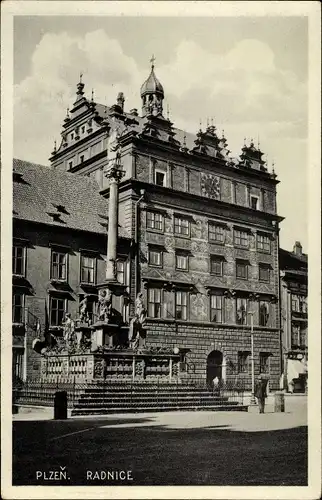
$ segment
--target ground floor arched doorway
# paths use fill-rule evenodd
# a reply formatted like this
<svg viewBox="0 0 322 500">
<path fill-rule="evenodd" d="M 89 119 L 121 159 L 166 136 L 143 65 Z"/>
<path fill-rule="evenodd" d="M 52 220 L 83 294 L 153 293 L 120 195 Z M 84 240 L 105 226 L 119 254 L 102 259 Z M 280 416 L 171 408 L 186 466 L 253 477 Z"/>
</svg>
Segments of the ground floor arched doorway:
<svg viewBox="0 0 322 500">
<path fill-rule="evenodd" d="M 222 380 L 223 376 L 223 371 L 222 373 L 223 365 L 223 355 L 222 351 L 214 350 L 208 355 L 207 360 L 207 368 L 206 377 L 207 385 L 212 388 L 214 378 L 218 377 L 219 380 Z"/>
</svg>

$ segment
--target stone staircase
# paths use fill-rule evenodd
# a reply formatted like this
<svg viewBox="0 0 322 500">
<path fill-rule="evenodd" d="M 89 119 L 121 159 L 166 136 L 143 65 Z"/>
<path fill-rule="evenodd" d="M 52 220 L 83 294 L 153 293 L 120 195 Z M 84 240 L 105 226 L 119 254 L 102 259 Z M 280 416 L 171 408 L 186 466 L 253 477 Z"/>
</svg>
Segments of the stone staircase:
<svg viewBox="0 0 322 500">
<path fill-rule="evenodd" d="M 102 384 L 89 385 L 84 390 L 80 396 L 74 403 L 72 411 L 72 416 L 83 415 L 97 415 L 117 413 L 128 413 L 174 411 L 208 410 L 215 411 L 248 411 L 248 406 L 242 403 L 242 393 L 230 393 L 214 394 L 206 388 L 201 388 L 188 384 L 162 384 L 158 385 L 148 384 L 115 384 L 111 383 L 107 384 Z"/>
</svg>

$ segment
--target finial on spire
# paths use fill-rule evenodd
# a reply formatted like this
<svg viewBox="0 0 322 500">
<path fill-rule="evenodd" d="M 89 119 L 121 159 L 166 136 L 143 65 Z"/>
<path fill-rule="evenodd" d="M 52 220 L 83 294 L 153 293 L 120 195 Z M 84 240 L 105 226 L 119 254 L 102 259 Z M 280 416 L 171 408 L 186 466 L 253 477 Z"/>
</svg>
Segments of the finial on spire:
<svg viewBox="0 0 322 500">
<path fill-rule="evenodd" d="M 84 73 L 80 72 L 79 81 L 79 83 L 83 83 L 82 80 L 83 74 Z"/>
<path fill-rule="evenodd" d="M 94 100 L 94 89 L 92 89 L 91 94 L 91 101 L 93 104 Z"/>
<path fill-rule="evenodd" d="M 184 130 L 183 144 L 185 148 L 186 146 L 186 132 Z"/>
<path fill-rule="evenodd" d="M 202 120 L 200 117 L 199 124 L 200 128 L 200 132 L 202 132 Z"/>
<path fill-rule="evenodd" d="M 222 137 L 224 140 L 225 137 L 225 133 L 223 128 L 222 130 Z"/>
<path fill-rule="evenodd" d="M 214 125 L 214 121 L 212 116 L 211 118 L 211 125 L 213 128 Z"/>
<path fill-rule="evenodd" d="M 275 175 L 275 162 L 273 158 L 272 163 L 272 174 Z"/>
<path fill-rule="evenodd" d="M 259 134 L 257 139 L 259 140 L 257 140 L 258 150 L 260 147 L 260 139 Z"/>
<path fill-rule="evenodd" d="M 154 69 L 154 63 L 156 59 L 153 53 L 152 56 L 150 60 L 151 64 L 151 68 Z"/>
<path fill-rule="evenodd" d="M 170 112 L 169 104 L 167 102 L 167 120 L 169 120 Z"/>
<path fill-rule="evenodd" d="M 206 120 L 207 126 L 208 129 L 209 127 L 209 119 L 207 116 L 207 122 Z"/>
<path fill-rule="evenodd" d="M 246 146 L 246 137 L 244 137 L 244 146 Z"/>
<path fill-rule="evenodd" d="M 56 139 L 54 142 L 54 146 L 53 150 L 52 155 L 56 154 L 57 150 L 57 144 Z"/>
</svg>

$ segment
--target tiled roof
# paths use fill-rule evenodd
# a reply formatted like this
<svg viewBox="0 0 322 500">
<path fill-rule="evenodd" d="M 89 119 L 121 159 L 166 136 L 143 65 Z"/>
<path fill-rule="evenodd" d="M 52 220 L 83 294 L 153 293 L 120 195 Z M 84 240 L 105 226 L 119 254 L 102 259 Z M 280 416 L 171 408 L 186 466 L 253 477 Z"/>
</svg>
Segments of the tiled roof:
<svg viewBox="0 0 322 500">
<path fill-rule="evenodd" d="M 13 217 L 17 219 L 47 224 L 54 226 L 105 234 L 106 230 L 108 202 L 99 195 L 99 186 L 94 180 L 80 175 L 58 171 L 52 167 L 40 165 L 17 159 L 13 159 L 13 166 L 14 179 L 13 186 Z M 123 228 L 119 228 L 119 236 L 128 237 Z"/>
<path fill-rule="evenodd" d="M 307 269 L 308 265 L 308 258 L 307 254 L 297 255 L 293 252 L 285 250 L 281 248 L 279 249 L 280 269 L 283 270 L 294 270 Z"/>
</svg>

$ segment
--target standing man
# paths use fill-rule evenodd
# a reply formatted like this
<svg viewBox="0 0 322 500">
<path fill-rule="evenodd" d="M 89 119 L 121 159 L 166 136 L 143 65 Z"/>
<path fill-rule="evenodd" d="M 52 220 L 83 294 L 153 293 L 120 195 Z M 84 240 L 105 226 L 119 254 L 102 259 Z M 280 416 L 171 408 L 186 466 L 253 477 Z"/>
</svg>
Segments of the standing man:
<svg viewBox="0 0 322 500">
<path fill-rule="evenodd" d="M 265 405 L 265 399 L 267 396 L 267 389 L 268 379 L 265 378 L 261 375 L 259 375 L 255 385 L 255 397 L 257 398 L 258 402 L 259 409 L 259 413 L 264 413 Z"/>
</svg>

